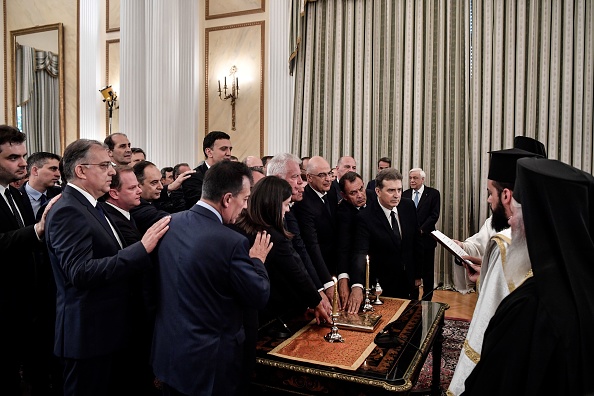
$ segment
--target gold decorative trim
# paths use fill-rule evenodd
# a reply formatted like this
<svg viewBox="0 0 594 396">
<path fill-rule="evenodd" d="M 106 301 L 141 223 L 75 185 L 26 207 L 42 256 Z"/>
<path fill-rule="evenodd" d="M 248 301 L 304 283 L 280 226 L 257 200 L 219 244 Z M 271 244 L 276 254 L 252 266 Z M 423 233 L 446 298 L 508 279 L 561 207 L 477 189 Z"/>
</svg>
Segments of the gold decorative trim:
<svg viewBox="0 0 594 396">
<path fill-rule="evenodd" d="M 470 345 L 468 341 L 468 339 L 465 339 L 463 346 L 464 352 L 467 357 L 476 365 L 480 360 L 480 354 L 473 349 Z"/>
<path fill-rule="evenodd" d="M 377 380 L 325 370 L 307 367 L 290 363 L 286 363 L 262 358 L 256 358 L 256 362 L 267 366 L 289 370 L 290 371 L 319 376 L 338 380 L 351 382 L 364 385 L 379 387 L 392 392 L 401 392 L 408 391 L 412 388 L 412 384 L 410 380 L 406 380 L 403 385 L 392 385 L 384 381 Z"/>
<path fill-rule="evenodd" d="M 264 156 L 264 73 L 265 51 L 265 21 L 258 21 L 256 22 L 236 24 L 214 27 L 205 29 L 205 81 L 204 85 L 205 91 L 205 134 L 208 134 L 209 120 L 208 114 L 209 96 L 208 82 L 209 74 L 209 33 L 213 31 L 225 30 L 253 26 L 261 26 L 261 31 L 260 76 L 260 156 Z"/>
<path fill-rule="evenodd" d="M 411 390 L 413 386 L 411 379 L 415 372 L 422 368 L 421 361 L 422 356 L 428 354 L 430 344 L 435 341 L 436 332 L 438 328 L 442 323 L 445 317 L 445 311 L 450 308 L 448 304 L 441 304 L 440 308 L 436 315 L 438 319 L 434 322 L 428 331 L 424 341 L 404 375 L 404 383 L 401 385 L 394 385 L 384 381 L 378 380 L 321 369 L 303 366 L 298 364 L 290 363 L 257 357 L 255 362 L 268 366 L 287 370 L 295 372 L 313 375 L 365 385 L 378 387 L 391 392 L 407 392 Z"/>
<path fill-rule="evenodd" d="M 107 33 L 111 32 L 115 32 L 120 31 L 120 26 L 110 28 L 109 14 L 110 0 L 106 0 L 106 31 Z M 120 23 L 121 25 L 121 20 Z"/>
<path fill-rule="evenodd" d="M 261 4 L 260 8 L 256 8 L 247 10 L 233 12 L 221 14 L 216 14 L 210 15 L 210 0 L 206 0 L 205 9 L 205 19 L 208 20 L 221 18 L 239 16 L 265 12 L 265 0 L 261 0 Z"/>
</svg>

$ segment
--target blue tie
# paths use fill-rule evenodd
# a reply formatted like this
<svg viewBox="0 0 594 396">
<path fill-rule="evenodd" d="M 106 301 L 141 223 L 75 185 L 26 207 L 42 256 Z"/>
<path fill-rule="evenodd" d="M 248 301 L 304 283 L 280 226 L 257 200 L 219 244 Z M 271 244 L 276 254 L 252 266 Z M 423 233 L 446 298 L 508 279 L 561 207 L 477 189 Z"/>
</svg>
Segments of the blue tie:
<svg viewBox="0 0 594 396">
<path fill-rule="evenodd" d="M 415 208 L 416 207 L 418 206 L 419 198 L 419 193 L 416 189 L 414 192 L 415 196 L 414 197 Z"/>
</svg>

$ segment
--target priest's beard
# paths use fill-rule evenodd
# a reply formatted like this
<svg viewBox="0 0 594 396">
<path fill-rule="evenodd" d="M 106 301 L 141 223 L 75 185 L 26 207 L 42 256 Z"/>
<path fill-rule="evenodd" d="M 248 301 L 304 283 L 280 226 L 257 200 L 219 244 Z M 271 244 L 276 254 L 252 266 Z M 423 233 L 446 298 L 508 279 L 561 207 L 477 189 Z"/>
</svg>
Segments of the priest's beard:
<svg viewBox="0 0 594 396">
<path fill-rule="evenodd" d="M 508 220 L 506 215 L 505 210 L 500 200 L 495 208 L 492 207 L 492 226 L 495 230 L 495 231 L 499 232 L 509 227 Z"/>
<path fill-rule="evenodd" d="M 512 241 L 507 250 L 507 258 L 508 256 L 506 267 L 510 277 L 506 276 L 509 284 L 510 279 L 514 283 L 516 287 L 524 281 L 526 275 L 530 269 L 531 265 L 526 239 L 521 209 L 514 213 L 514 227 L 512 227 Z"/>
</svg>

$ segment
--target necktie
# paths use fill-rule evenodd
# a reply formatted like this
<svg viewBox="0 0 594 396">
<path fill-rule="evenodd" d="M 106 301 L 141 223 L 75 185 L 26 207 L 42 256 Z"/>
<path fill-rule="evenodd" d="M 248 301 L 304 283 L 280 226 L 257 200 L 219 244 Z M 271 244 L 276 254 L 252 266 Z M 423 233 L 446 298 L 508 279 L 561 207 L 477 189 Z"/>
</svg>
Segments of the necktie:
<svg viewBox="0 0 594 396">
<path fill-rule="evenodd" d="M 122 248 L 123 248 L 122 242 L 120 242 L 120 240 L 124 240 L 120 237 L 115 235 L 116 231 L 111 227 L 103 210 L 98 201 L 95 207 L 95 208 L 99 214 L 101 224 L 109 231 L 111 235 L 113 235 L 121 249 Z"/>
<path fill-rule="evenodd" d="M 40 201 L 40 207 L 42 207 L 46 204 L 48 200 L 46 195 L 45 194 L 41 194 L 39 201 Z"/>
<path fill-rule="evenodd" d="M 416 189 L 414 192 L 415 196 L 414 197 L 415 208 L 416 207 L 418 206 L 419 198 L 419 193 Z"/>
<path fill-rule="evenodd" d="M 400 233 L 398 224 L 395 213 L 392 211 L 390 212 L 391 224 L 392 228 L 397 240 L 399 240 L 401 239 L 401 235 Z"/>
<path fill-rule="evenodd" d="M 5 195 L 7 199 L 9 205 L 17 222 L 19 228 L 24 228 L 25 226 L 21 217 L 17 209 L 10 191 L 8 187 L 5 191 Z"/>
<path fill-rule="evenodd" d="M 104 212 L 98 201 L 95 207 L 95 208 L 99 214 L 101 224 L 108 230 L 111 232 L 111 228 L 108 223 Z"/>
<path fill-rule="evenodd" d="M 323 196 L 322 195 L 322 199 L 325 205 L 326 209 L 331 216 L 331 211 L 330 202 L 329 202 L 327 194 Z"/>
</svg>

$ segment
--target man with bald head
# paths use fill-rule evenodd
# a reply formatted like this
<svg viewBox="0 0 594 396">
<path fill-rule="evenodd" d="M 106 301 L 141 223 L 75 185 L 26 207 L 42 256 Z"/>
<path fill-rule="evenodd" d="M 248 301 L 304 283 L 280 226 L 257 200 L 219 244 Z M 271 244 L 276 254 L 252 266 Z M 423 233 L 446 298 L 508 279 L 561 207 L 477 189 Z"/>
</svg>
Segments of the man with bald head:
<svg viewBox="0 0 594 396">
<path fill-rule="evenodd" d="M 343 175 L 349 172 L 356 172 L 357 168 L 355 159 L 351 156 L 343 156 L 340 157 L 334 170 L 334 176 L 336 176 L 335 180 L 331 183 L 336 192 L 340 202 L 342 198 L 342 192 L 339 185 L 339 182 Z"/>
<path fill-rule="evenodd" d="M 300 257 L 306 270 L 320 293 L 325 303 L 330 301 L 324 291 L 324 284 L 331 285 L 331 277 L 323 261 L 313 262 L 309 254 L 302 238 L 298 222 L 292 210 L 285 214 L 285 227 L 294 236 L 291 240 L 293 247 Z M 300 160 L 297 156 L 289 153 L 275 155 L 268 163 L 268 175 L 280 177 L 288 182 L 292 188 L 292 192 L 291 201 L 293 205 L 303 200 L 304 183 L 301 177 Z"/>
<path fill-rule="evenodd" d="M 259 167 L 263 168 L 263 163 L 261 158 L 254 156 L 247 156 L 243 161 L 243 162 L 248 168 Z"/>
<path fill-rule="evenodd" d="M 331 187 L 333 173 L 327 161 L 319 156 L 315 156 L 310 159 L 307 170 L 308 185 L 304 188 L 303 200 L 294 205 L 294 210 L 306 248 L 313 262 L 323 262 L 328 273 L 332 275 L 337 275 L 337 260 L 335 244 L 336 235 L 335 218 L 338 202 L 336 191 Z M 324 285 L 327 294 L 331 297 L 334 290 L 331 281 L 327 281 Z"/>
<path fill-rule="evenodd" d="M 129 140 L 125 134 L 119 132 L 108 135 L 105 139 L 104 142 L 108 149 L 108 154 L 113 164 L 123 166 L 131 164 L 132 159 L 132 155 L 131 144 Z"/>
</svg>

